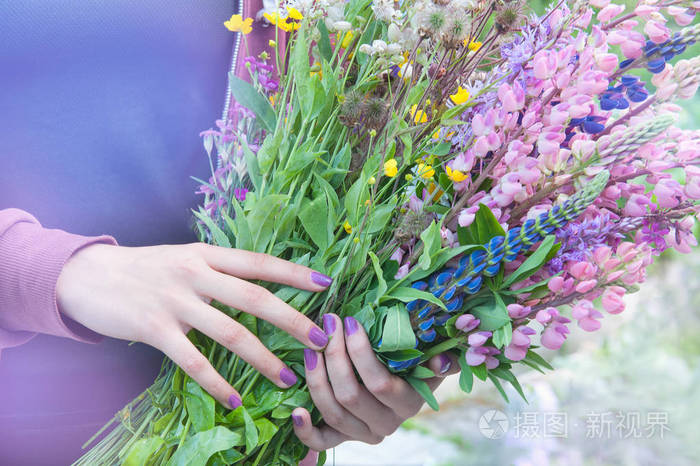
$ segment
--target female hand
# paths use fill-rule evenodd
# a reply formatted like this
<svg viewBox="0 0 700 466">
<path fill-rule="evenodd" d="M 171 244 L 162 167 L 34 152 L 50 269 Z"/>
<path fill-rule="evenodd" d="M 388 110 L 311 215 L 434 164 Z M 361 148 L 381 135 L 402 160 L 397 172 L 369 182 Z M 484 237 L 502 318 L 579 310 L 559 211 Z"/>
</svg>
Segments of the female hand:
<svg viewBox="0 0 700 466">
<path fill-rule="evenodd" d="M 292 414 L 295 432 L 298 438 L 313 450 L 320 451 L 331 448 L 347 440 L 358 440 L 375 445 L 392 433 L 407 419 L 416 414 L 424 403 L 423 398 L 404 380 L 390 372 L 377 358 L 361 325 L 352 317 L 345 318 L 344 325 L 340 318 L 333 314 L 325 314 L 324 327 L 331 340 L 323 354 L 306 348 L 305 353 L 306 379 L 313 402 L 322 415 L 325 425 L 316 428 L 312 425 L 309 412 L 303 408 L 296 408 Z M 425 380 L 433 391 L 447 375 L 458 372 L 458 365 L 451 355 L 441 354 L 428 361 L 428 366 L 437 376 Z M 358 381 L 354 369 L 363 382 Z"/>
<path fill-rule="evenodd" d="M 77 251 L 65 265 L 58 279 L 56 290 L 57 303 L 62 313 L 93 331 L 115 338 L 142 342 L 160 349 L 225 407 L 235 408 L 241 404 L 241 397 L 185 336 L 190 329 L 196 328 L 240 356 L 279 387 L 285 388 L 295 384 L 297 377 L 245 327 L 210 305 L 212 299 L 265 320 L 287 332 L 308 347 L 320 350 L 326 346 L 329 337 L 309 319 L 264 288 L 244 280 L 258 279 L 280 283 L 310 291 L 322 291 L 331 283 L 331 279 L 309 268 L 268 255 L 198 243 L 144 247 L 125 247 L 101 244 L 94 244 Z"/>
</svg>

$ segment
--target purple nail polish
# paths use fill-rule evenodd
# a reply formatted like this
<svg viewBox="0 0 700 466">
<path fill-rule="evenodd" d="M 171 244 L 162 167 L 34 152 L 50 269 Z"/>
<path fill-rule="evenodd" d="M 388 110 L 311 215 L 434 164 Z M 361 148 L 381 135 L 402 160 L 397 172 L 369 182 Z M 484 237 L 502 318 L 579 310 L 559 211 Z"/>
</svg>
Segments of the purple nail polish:
<svg viewBox="0 0 700 466">
<path fill-rule="evenodd" d="M 309 370 L 313 370 L 316 368 L 317 362 L 317 356 L 316 352 L 310 349 L 304 349 L 304 356 L 306 368 Z"/>
<path fill-rule="evenodd" d="M 231 394 L 229 398 L 229 403 L 231 407 L 231 409 L 235 409 L 240 406 L 242 405 L 240 398 L 235 394 Z"/>
<path fill-rule="evenodd" d="M 336 322 L 334 316 L 333 316 L 329 314 L 325 314 L 323 317 L 323 323 L 324 329 L 327 335 L 329 336 L 333 334 L 336 328 Z"/>
<path fill-rule="evenodd" d="M 447 372 L 450 368 L 452 364 L 452 363 L 450 359 L 447 355 L 441 353 L 440 357 L 440 361 L 441 365 L 440 374 L 443 374 Z"/>
<path fill-rule="evenodd" d="M 328 336 L 322 331 L 318 328 L 314 327 L 309 331 L 309 338 L 312 343 L 320 347 L 325 347 L 328 342 Z"/>
<path fill-rule="evenodd" d="M 303 425 L 303 419 L 301 416 L 294 414 L 292 414 L 292 418 L 294 425 L 298 426 L 298 427 Z"/>
<path fill-rule="evenodd" d="M 297 376 L 289 369 L 285 367 L 280 372 L 280 378 L 282 382 L 289 386 L 291 386 L 297 383 Z"/>
<path fill-rule="evenodd" d="M 358 328 L 358 324 L 357 320 L 353 317 L 349 316 L 344 319 L 345 328 L 347 335 L 351 335 L 355 333 L 356 332 Z"/>
<path fill-rule="evenodd" d="M 311 278 L 314 283 L 318 285 L 323 287 L 327 287 L 331 284 L 333 280 L 332 278 L 328 276 L 315 271 L 314 270 L 311 274 Z"/>
</svg>

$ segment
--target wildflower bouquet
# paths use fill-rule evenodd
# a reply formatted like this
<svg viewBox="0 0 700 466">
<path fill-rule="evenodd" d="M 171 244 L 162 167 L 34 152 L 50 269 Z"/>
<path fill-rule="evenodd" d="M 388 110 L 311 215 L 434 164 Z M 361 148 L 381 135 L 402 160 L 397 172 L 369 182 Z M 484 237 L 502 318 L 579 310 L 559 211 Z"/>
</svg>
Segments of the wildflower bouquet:
<svg viewBox="0 0 700 466">
<path fill-rule="evenodd" d="M 380 360 L 403 377 L 437 410 L 437 404 L 424 379 L 435 375 L 419 363 L 448 350 L 460 358 L 460 386 L 469 393 L 475 378 L 492 383 L 505 399 L 504 381 L 525 396 L 512 370 L 517 362 L 539 370 L 552 367 L 534 351 L 538 346 L 560 349 L 574 323 L 585 332 L 599 329 L 603 315 L 623 312 L 623 296 L 644 281 L 646 268 L 668 247 L 687 253 L 697 243 L 692 231 L 700 197 L 700 133 L 674 127 L 675 99 L 693 97 L 700 82 L 700 60 L 681 57 L 700 35 L 700 26 L 692 24 L 698 3 L 678 0 L 640 2 L 633 10 L 607 0 L 558 2 L 540 16 L 525 12 L 526 2 L 515 0 L 373 0 L 326 1 L 292 3 L 264 16 L 288 37 L 287 46 L 271 40 L 269 52 L 246 58 L 250 81 L 229 77 L 233 99 L 225 119 L 202 135 L 214 176 L 199 188 L 206 200 L 195 214 L 200 239 L 209 243 L 267 253 L 314 268 L 334 278 L 327 292 L 314 294 L 280 285 L 265 285 L 289 304 L 317 321 L 327 311 L 356 319 L 366 330 Z M 294 436 L 289 413 L 298 406 L 314 409 L 303 381 L 287 390 L 279 389 L 219 344 L 195 332 L 189 336 L 243 396 L 243 406 L 227 412 L 176 366 L 168 362 L 152 388 L 120 413 L 121 424 L 84 457 L 83 464 L 296 464 L 307 450 Z M 304 375 L 302 345 L 263 321 L 218 303 L 212 303 L 250 329 L 300 376 Z M 244 36 L 252 22 L 235 16 L 228 24 Z"/>
</svg>

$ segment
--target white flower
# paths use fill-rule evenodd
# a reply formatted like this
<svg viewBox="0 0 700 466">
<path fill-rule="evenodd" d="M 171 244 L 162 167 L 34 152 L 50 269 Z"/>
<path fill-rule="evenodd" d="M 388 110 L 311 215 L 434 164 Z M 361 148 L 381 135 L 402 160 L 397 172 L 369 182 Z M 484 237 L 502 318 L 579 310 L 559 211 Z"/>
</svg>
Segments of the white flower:
<svg viewBox="0 0 700 466">
<path fill-rule="evenodd" d="M 333 26 L 335 30 L 344 32 L 348 31 L 352 29 L 352 25 L 350 22 L 346 21 L 336 21 L 333 25 Z"/>
<path fill-rule="evenodd" d="M 402 51 L 402 47 L 397 43 L 392 43 L 387 46 L 387 51 L 389 55 L 396 55 L 401 53 Z"/>
<path fill-rule="evenodd" d="M 394 8 L 394 0 L 374 0 L 372 5 L 372 9 L 376 18 L 387 23 L 391 21 L 400 17 L 400 13 Z"/>
<path fill-rule="evenodd" d="M 361 44 L 359 47 L 359 52 L 362 53 L 366 54 L 371 55 L 374 53 L 374 50 L 370 44 L 368 44 L 364 43 L 366 44 Z"/>
<path fill-rule="evenodd" d="M 372 48 L 374 49 L 375 53 L 384 53 L 387 51 L 388 47 L 387 43 L 382 40 L 378 39 L 377 39 L 372 42 Z"/>
</svg>

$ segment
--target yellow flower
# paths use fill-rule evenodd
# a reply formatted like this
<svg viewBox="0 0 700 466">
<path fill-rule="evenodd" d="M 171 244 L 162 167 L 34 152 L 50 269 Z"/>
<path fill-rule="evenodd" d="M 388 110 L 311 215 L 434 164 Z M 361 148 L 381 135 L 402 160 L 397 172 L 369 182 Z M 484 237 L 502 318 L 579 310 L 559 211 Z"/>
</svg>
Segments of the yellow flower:
<svg viewBox="0 0 700 466">
<path fill-rule="evenodd" d="M 423 178 L 427 179 L 431 178 L 435 175 L 435 171 L 431 165 L 428 165 L 424 163 L 419 163 L 418 166 L 418 175 Z"/>
<path fill-rule="evenodd" d="M 446 169 L 446 173 L 449 179 L 453 181 L 454 182 L 460 182 L 464 181 L 467 177 L 467 175 L 462 172 L 458 170 L 453 170 L 451 167 L 447 166 Z"/>
<path fill-rule="evenodd" d="M 405 175 L 405 179 L 406 181 L 410 181 L 414 178 L 412 174 L 407 174 Z"/>
<path fill-rule="evenodd" d="M 471 51 L 477 51 L 481 48 L 482 44 L 482 42 L 478 41 L 473 41 L 469 42 L 468 43 L 466 39 L 463 42 L 464 46 L 469 48 L 468 49 Z"/>
<path fill-rule="evenodd" d="M 276 41 L 275 41 L 271 39 L 268 41 L 268 45 L 272 48 L 275 48 L 277 45 Z"/>
<path fill-rule="evenodd" d="M 470 95 L 468 91 L 460 86 L 459 86 L 457 91 L 456 93 L 449 96 L 453 103 L 457 105 L 460 105 L 466 103 L 469 99 Z"/>
<path fill-rule="evenodd" d="M 376 178 L 373 176 L 369 178 L 368 183 L 369 185 L 373 185 L 376 184 Z"/>
<path fill-rule="evenodd" d="M 418 110 L 417 105 L 418 104 L 413 104 L 409 112 L 415 123 L 416 124 L 426 123 L 428 121 L 427 114 L 422 110 Z"/>
<path fill-rule="evenodd" d="M 360 239 L 357 237 L 356 236 L 353 240 L 354 243 L 356 244 L 360 242 Z"/>
<path fill-rule="evenodd" d="M 288 10 L 288 16 L 294 20 L 300 21 L 303 19 L 303 15 L 296 8 L 292 7 L 291 6 Z"/>
<path fill-rule="evenodd" d="M 369 206 L 371 203 L 370 199 L 367 199 L 364 204 L 365 206 Z"/>
<path fill-rule="evenodd" d="M 398 171 L 396 159 L 393 158 L 384 163 L 384 171 L 385 175 L 391 178 L 395 177 L 396 176 Z"/>
<path fill-rule="evenodd" d="M 322 69 L 320 64 L 316 62 L 310 68 L 310 75 L 312 78 L 315 74 L 316 75 L 320 78 L 324 77 L 323 76 Z"/>
<path fill-rule="evenodd" d="M 286 32 L 289 32 L 293 30 L 297 30 L 301 27 L 300 23 L 287 21 L 288 16 L 282 16 L 275 12 L 273 13 L 264 13 L 263 15 L 270 23 L 275 25 Z"/>
<path fill-rule="evenodd" d="M 278 93 L 276 93 L 274 94 L 269 96 L 269 100 L 272 106 L 274 106 L 276 101 L 276 96 L 277 98 Z"/>
<path fill-rule="evenodd" d="M 350 222 L 346 221 L 343 226 L 343 227 L 347 234 L 351 234 L 352 232 L 352 226 L 348 223 Z"/>
<path fill-rule="evenodd" d="M 442 196 L 445 192 L 441 189 L 440 189 L 438 185 L 431 181 L 427 189 L 433 200 L 439 200 Z"/>
<path fill-rule="evenodd" d="M 347 49 L 351 44 L 353 37 L 354 36 L 352 31 L 347 31 L 344 36 L 341 42 L 341 48 Z"/>
<path fill-rule="evenodd" d="M 252 26 L 253 18 L 247 18 L 243 20 L 241 15 L 237 14 L 238 15 L 232 15 L 230 19 L 224 22 L 225 27 L 232 32 L 242 32 L 244 35 L 249 34 L 252 30 Z"/>
</svg>

